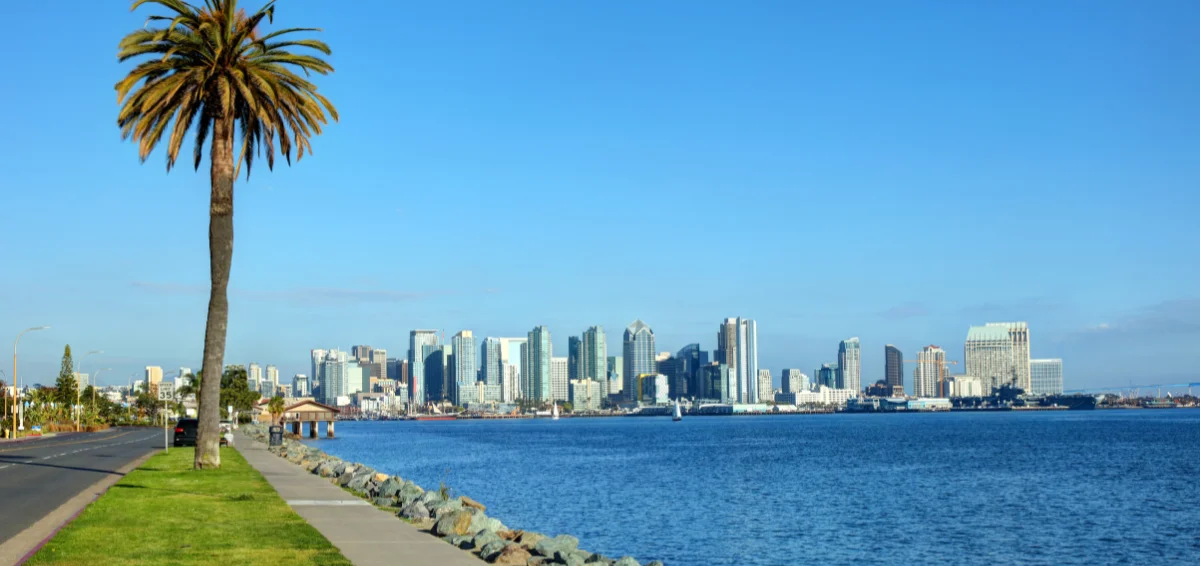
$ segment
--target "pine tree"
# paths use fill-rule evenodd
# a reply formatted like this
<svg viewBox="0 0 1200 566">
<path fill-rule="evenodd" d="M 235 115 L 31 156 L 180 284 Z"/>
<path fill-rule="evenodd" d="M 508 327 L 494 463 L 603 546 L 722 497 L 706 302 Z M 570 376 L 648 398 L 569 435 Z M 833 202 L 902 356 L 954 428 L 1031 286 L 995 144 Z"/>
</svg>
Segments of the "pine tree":
<svg viewBox="0 0 1200 566">
<path fill-rule="evenodd" d="M 56 401 L 65 405 L 73 405 L 76 401 L 77 389 L 78 385 L 74 373 L 74 368 L 70 346 L 66 345 L 62 360 L 60 373 L 56 381 Z"/>
</svg>

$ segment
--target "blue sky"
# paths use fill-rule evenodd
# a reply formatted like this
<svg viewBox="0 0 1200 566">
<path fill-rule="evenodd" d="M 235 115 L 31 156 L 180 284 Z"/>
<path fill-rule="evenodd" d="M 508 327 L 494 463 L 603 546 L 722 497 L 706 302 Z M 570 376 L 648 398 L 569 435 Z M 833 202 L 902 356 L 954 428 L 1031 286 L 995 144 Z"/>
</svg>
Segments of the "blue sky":
<svg viewBox="0 0 1200 566">
<path fill-rule="evenodd" d="M 317 82 L 342 115 L 298 166 L 269 172 L 261 161 L 248 183 L 239 180 L 227 363 L 275 363 L 284 375 L 307 371 L 309 348 L 371 344 L 402 356 L 411 328 L 473 329 L 477 335 L 522 335 L 536 324 L 548 324 L 561 356 L 568 336 L 602 323 L 615 353 L 623 327 L 640 317 L 655 329 L 661 351 L 695 342 L 711 350 L 723 316 L 758 319 L 761 367 L 810 369 L 835 358 L 838 339 L 862 337 L 865 383 L 883 376 L 883 345 L 894 342 L 909 356 L 928 343 L 940 344 L 959 360 L 967 326 L 991 321 L 1028 320 L 1034 357 L 1064 357 L 1067 387 L 1173 381 L 1197 375 L 1200 332 L 1200 103 L 1200 4 L 1193 2 L 673 2 L 410 2 L 281 0 L 277 24 L 324 27 L 337 72 Z M 0 107 L 7 109 L 0 153 L 4 173 L 0 247 L 0 338 L 43 323 L 54 327 L 22 339 L 20 372 L 26 380 L 51 382 L 63 344 L 106 351 L 83 368 L 112 367 L 101 382 L 124 382 L 146 365 L 200 365 L 207 289 L 207 168 L 166 172 L 161 151 L 139 165 L 135 145 L 120 141 L 114 84 L 131 66 L 116 63 L 116 42 L 151 12 L 129 13 L 121 2 L 23 2 L 5 11 L 17 22 L 0 40 L 10 57 Z"/>
</svg>

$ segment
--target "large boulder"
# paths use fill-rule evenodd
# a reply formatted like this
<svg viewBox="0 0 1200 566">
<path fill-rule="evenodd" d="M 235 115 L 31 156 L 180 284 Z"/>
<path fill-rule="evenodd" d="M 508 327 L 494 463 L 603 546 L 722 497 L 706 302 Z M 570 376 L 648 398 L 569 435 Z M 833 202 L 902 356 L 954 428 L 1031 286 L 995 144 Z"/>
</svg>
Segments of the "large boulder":
<svg viewBox="0 0 1200 566">
<path fill-rule="evenodd" d="M 663 562 L 656 560 L 654 561 L 648 562 L 646 566 L 665 566 Z"/>
<path fill-rule="evenodd" d="M 334 476 L 340 476 L 346 471 L 347 467 L 350 467 L 352 472 L 353 466 L 343 461 L 338 461 L 334 462 L 332 469 Z"/>
<path fill-rule="evenodd" d="M 540 541 L 534 545 L 534 553 L 539 556 L 554 557 L 556 552 L 569 552 L 577 549 L 578 545 L 578 539 L 572 536 L 566 535 L 560 535 L 553 538 L 547 538 Z"/>
<path fill-rule="evenodd" d="M 460 499 L 465 507 L 474 508 L 480 511 L 486 511 L 486 507 L 482 504 L 466 496 L 462 496 L 458 499 Z"/>
<path fill-rule="evenodd" d="M 435 491 L 428 491 L 423 493 L 420 498 L 421 502 L 427 505 L 437 502 L 445 501 L 446 500 L 439 492 Z"/>
<path fill-rule="evenodd" d="M 399 517 L 410 521 L 417 522 L 427 520 L 430 518 L 430 514 L 427 508 L 418 502 L 413 502 L 406 506 L 404 506 L 398 514 Z"/>
<path fill-rule="evenodd" d="M 343 463 L 333 459 L 323 462 L 317 469 L 319 477 L 328 478 L 332 478 L 338 476 L 338 466 Z"/>
<path fill-rule="evenodd" d="M 526 566 L 532 558 L 530 553 L 526 549 L 519 545 L 510 543 L 505 545 L 498 553 L 489 556 L 487 559 L 491 563 L 504 566 Z"/>
<path fill-rule="evenodd" d="M 443 540 L 448 543 L 459 548 L 467 550 L 474 549 L 472 539 L 473 537 L 461 535 L 451 535 L 444 538 Z"/>
<path fill-rule="evenodd" d="M 478 551 L 480 558 L 490 561 L 499 554 L 507 546 L 512 543 L 499 539 L 481 546 Z"/>
<path fill-rule="evenodd" d="M 516 543 L 528 549 L 532 550 L 538 543 L 547 538 L 546 535 L 531 531 L 519 531 L 520 533 L 517 538 L 513 539 Z"/>
<path fill-rule="evenodd" d="M 585 557 L 577 553 L 580 551 L 556 551 L 554 554 L 554 560 L 556 564 L 563 564 L 569 566 L 585 566 Z"/>
<path fill-rule="evenodd" d="M 605 566 L 612 566 L 615 560 L 609 558 L 603 555 L 596 553 L 598 554 L 593 554 L 585 560 L 585 564 L 599 564 Z"/>
<path fill-rule="evenodd" d="M 364 493 L 368 491 L 368 487 L 374 476 L 373 470 L 366 470 L 355 474 L 352 479 L 348 482 L 347 487 L 354 491 Z"/>
<path fill-rule="evenodd" d="M 614 566 L 641 566 L 636 559 L 626 556 L 617 560 L 614 564 Z"/>
<path fill-rule="evenodd" d="M 398 495 L 404 486 L 403 481 L 398 478 L 389 478 L 380 483 L 376 495 L 379 497 L 394 497 Z"/>
<path fill-rule="evenodd" d="M 458 511 L 462 508 L 460 503 L 454 500 L 448 501 L 438 501 L 426 506 L 430 513 L 435 519 L 439 519 L 446 514 L 453 512 Z M 473 529 L 471 532 L 475 532 Z"/>
<path fill-rule="evenodd" d="M 471 516 L 471 512 L 460 510 L 451 512 L 438 519 L 431 530 L 436 535 L 442 537 L 453 535 L 465 535 L 470 534 Z"/>
<path fill-rule="evenodd" d="M 396 503 L 395 499 L 379 497 L 372 500 L 373 504 L 380 507 L 394 507 Z"/>
<path fill-rule="evenodd" d="M 399 498 L 402 503 L 402 506 L 406 506 L 411 503 L 420 501 L 424 494 L 425 493 L 423 489 L 409 481 L 406 481 L 401 489 L 399 493 Z"/>
<path fill-rule="evenodd" d="M 487 545 L 496 542 L 505 542 L 493 532 L 485 531 L 479 531 L 472 538 L 472 548 L 481 549 Z"/>
</svg>

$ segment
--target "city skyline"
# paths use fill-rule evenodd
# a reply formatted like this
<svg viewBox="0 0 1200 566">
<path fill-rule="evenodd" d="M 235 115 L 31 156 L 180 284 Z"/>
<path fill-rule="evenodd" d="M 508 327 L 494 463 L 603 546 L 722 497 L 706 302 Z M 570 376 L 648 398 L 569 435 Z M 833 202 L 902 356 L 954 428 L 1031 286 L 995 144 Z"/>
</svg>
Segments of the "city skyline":
<svg viewBox="0 0 1200 566">
<path fill-rule="evenodd" d="M 1199 263 L 1179 259 L 1200 256 L 1197 138 L 1186 125 L 1199 122 L 1194 66 L 1187 49 L 1200 8 L 1194 3 L 1143 4 L 1102 2 L 1082 21 L 1071 4 L 1002 3 L 827 5 L 776 3 L 750 9 L 727 2 L 693 6 L 684 24 L 673 4 L 618 2 L 603 6 L 558 4 L 529 19 L 507 3 L 472 3 L 468 19 L 455 6 L 376 3 L 379 15 L 417 24 L 397 41 L 414 52 L 411 73 L 368 75 L 358 71 L 383 64 L 383 53 L 362 47 L 353 15 L 313 2 L 289 7 L 289 19 L 322 22 L 338 74 L 322 86 L 345 118 L 314 142 L 318 158 L 239 180 L 226 361 L 275 360 L 283 374 L 305 373 L 295 354 L 317 344 L 373 343 L 404 351 L 404 328 L 474 329 L 478 335 L 523 336 L 535 323 L 572 336 L 593 323 L 608 328 L 611 354 L 630 319 L 650 320 L 662 344 L 710 343 L 712 321 L 745 312 L 760 324 L 759 364 L 774 370 L 831 363 L 828 343 L 859 335 L 864 383 L 879 379 L 883 343 L 914 353 L 931 342 L 958 353 L 964 326 L 984 320 L 1024 320 L 1037 329 L 1038 355 L 1069 359 L 1068 387 L 1186 380 L 1200 364 Z M 16 88 L 0 94 L 9 106 L 24 109 L 9 126 L 24 136 L 0 141 L 11 168 L 9 206 L 23 212 L 0 224 L 10 274 L 0 282 L 0 336 L 45 323 L 53 328 L 22 341 L 18 373 L 40 382 L 54 375 L 63 344 L 106 351 L 104 381 L 121 382 L 148 364 L 199 367 L 208 289 L 206 175 L 181 167 L 165 176 L 159 154 L 143 165 L 114 131 L 112 29 L 141 29 L 145 15 L 80 2 L 63 30 L 96 48 L 69 54 L 65 45 L 45 45 L 45 56 L 80 57 L 81 81 L 94 87 L 83 96 Z M 670 288 L 599 275 L 636 269 L 623 243 L 634 233 L 648 256 L 689 250 L 738 274 L 755 268 L 770 278 L 697 278 Z M 80 124 L 78 143 L 90 149 L 65 167 L 53 151 L 54 133 Z M 841 210 L 850 196 L 859 205 L 832 227 L 797 238 L 798 219 Z M 390 261 L 358 262 L 353 270 L 312 270 L 311 263 L 365 248 Z M 473 251 L 474 277 L 446 267 L 451 257 L 413 257 L 427 246 Z M 8 14 L 20 21 L 55 21 L 54 4 L 27 1 Z M 533 240 L 547 269 L 535 279 L 510 251 Z M 23 58 L 12 71 L 37 83 L 55 81 L 52 69 Z M 66 217 L 97 221 L 85 238 L 76 230 L 44 230 Z M 324 217 L 373 218 L 352 230 L 325 229 Z M 31 42 L 31 28 L 0 38 L 12 51 Z M 83 278 L 55 275 L 64 249 Z M 899 23 L 865 33 L 866 15 Z M 995 50 L 1004 37 L 1023 37 L 1021 49 Z M 548 52 L 539 37 L 570 29 Z M 986 34 L 964 34 L 980 21 L 992 22 Z M 508 253 L 485 248 L 499 233 Z M 713 230 L 714 214 L 738 229 Z M 840 274 L 836 279 L 811 277 L 817 268 Z M 502 218 L 504 231 L 484 230 Z"/>
</svg>

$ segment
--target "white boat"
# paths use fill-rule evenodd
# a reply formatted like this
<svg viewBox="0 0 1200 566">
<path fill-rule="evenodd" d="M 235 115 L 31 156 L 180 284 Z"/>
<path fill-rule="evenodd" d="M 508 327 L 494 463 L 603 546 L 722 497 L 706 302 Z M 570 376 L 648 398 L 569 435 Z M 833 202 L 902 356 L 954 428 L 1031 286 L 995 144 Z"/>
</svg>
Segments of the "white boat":
<svg viewBox="0 0 1200 566">
<path fill-rule="evenodd" d="M 552 420 L 558 420 L 559 418 L 559 410 L 556 403 L 553 405 L 552 412 Z"/>
<path fill-rule="evenodd" d="M 681 408 L 677 400 L 674 407 L 673 421 L 678 421 L 682 420 Z"/>
</svg>

